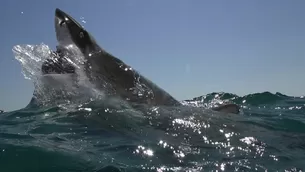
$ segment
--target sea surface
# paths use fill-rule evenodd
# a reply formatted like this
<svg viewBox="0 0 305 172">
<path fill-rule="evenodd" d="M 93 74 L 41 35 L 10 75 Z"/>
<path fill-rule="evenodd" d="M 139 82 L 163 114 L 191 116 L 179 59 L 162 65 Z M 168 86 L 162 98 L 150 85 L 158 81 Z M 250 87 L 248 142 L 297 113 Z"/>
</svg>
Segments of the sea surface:
<svg viewBox="0 0 305 172">
<path fill-rule="evenodd" d="M 32 100 L 26 108 L 0 114 L 0 172 L 92 172 L 123 171 L 189 172 L 206 171 L 285 171 L 295 172 L 304 171 L 305 167 L 305 98 L 288 96 L 283 94 L 266 92 L 246 95 L 242 97 L 229 93 L 217 92 L 195 98 L 191 100 L 183 101 L 184 106 L 178 107 L 159 107 L 130 103 L 106 96 L 94 97 L 98 93 L 88 85 L 84 85 L 80 94 L 79 87 L 68 94 L 66 89 L 60 99 L 55 96 L 61 93 L 54 91 L 46 91 L 42 89 L 36 93 L 40 96 Z M 25 78 L 32 80 L 37 88 L 42 87 L 38 80 L 38 70 L 44 56 L 49 50 L 48 45 L 33 45 L 15 46 L 13 50 L 16 58 L 21 64 Z M 230 114 L 215 112 L 208 108 L 226 102 L 233 102 L 241 106 L 241 114 Z M 80 99 L 87 95 L 89 99 Z"/>
</svg>

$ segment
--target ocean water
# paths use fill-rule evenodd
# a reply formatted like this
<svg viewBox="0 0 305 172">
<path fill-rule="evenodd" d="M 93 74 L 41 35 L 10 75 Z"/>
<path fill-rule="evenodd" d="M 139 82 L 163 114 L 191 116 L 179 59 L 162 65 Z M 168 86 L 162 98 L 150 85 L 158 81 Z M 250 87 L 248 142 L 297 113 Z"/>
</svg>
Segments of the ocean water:
<svg viewBox="0 0 305 172">
<path fill-rule="evenodd" d="M 37 89 L 36 98 L 32 100 L 28 106 L 19 110 L 0 114 L 0 172 L 7 172 L 27 171 L 36 172 L 95 172 L 118 171 L 154 171 L 158 172 L 173 171 L 193 172 L 198 171 L 286 171 L 297 172 L 305 170 L 305 97 L 293 97 L 277 93 L 266 92 L 246 95 L 242 97 L 228 93 L 213 93 L 190 100 L 184 101 L 185 106 L 177 107 L 156 107 L 126 102 L 100 94 L 84 81 L 83 86 L 67 91 L 63 87 L 57 88 L 60 92 L 51 90 L 42 85 L 39 73 L 39 66 L 50 50 L 47 45 L 33 45 L 15 46 L 13 50 L 16 58 L 21 64 L 25 78 L 32 80 Z M 206 109 L 226 101 L 235 102 L 241 106 L 241 114 L 228 114 L 216 112 Z M 55 76 L 56 80 L 64 81 Z M 69 84 L 68 88 L 74 87 Z"/>
</svg>

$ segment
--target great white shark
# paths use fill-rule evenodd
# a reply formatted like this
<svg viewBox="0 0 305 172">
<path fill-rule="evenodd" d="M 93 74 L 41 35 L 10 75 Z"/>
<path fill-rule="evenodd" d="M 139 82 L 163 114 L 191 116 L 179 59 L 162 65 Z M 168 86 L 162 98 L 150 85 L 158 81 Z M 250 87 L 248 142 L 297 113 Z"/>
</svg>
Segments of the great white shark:
<svg viewBox="0 0 305 172">
<path fill-rule="evenodd" d="M 104 91 L 106 90 L 107 94 L 117 96 L 128 101 L 133 102 L 142 103 L 155 106 L 182 106 L 182 103 L 177 100 L 171 95 L 118 58 L 107 52 L 101 47 L 87 30 L 68 14 L 57 8 L 55 11 L 55 26 L 56 36 L 59 46 L 53 56 L 45 61 L 42 66 L 42 72 L 44 76 L 51 73 L 62 74 L 68 74 L 75 73 L 75 66 L 70 61 L 63 57 L 63 53 L 66 51 L 65 47 L 72 45 L 78 48 L 84 58 L 83 69 L 90 82 Z M 212 110 L 229 113 L 239 113 L 239 106 L 232 104 L 225 104 L 212 109 Z"/>
</svg>

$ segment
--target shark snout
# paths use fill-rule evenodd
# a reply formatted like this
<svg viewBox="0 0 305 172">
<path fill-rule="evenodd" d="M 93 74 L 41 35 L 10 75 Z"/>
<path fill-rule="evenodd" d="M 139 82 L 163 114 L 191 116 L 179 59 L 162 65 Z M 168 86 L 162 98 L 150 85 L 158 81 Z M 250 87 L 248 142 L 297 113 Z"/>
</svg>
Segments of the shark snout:
<svg viewBox="0 0 305 172">
<path fill-rule="evenodd" d="M 66 44 L 70 44 L 71 42 L 75 44 L 76 42 L 80 42 L 79 37 L 81 36 L 82 32 L 84 29 L 77 21 L 67 14 L 61 10 L 57 8 L 55 11 L 55 27 L 56 35 L 58 42 Z"/>
<path fill-rule="evenodd" d="M 58 25 L 63 26 L 61 25 L 65 22 L 70 20 L 69 19 L 68 15 L 59 9 L 57 8 L 55 11 L 55 24 Z"/>
<path fill-rule="evenodd" d="M 55 24 L 59 26 L 63 26 L 65 23 L 65 25 L 68 29 L 72 29 L 73 26 L 73 28 L 78 27 L 80 29 L 82 29 L 82 26 L 70 16 L 61 10 L 57 8 L 56 7 L 55 14 Z"/>
<path fill-rule="evenodd" d="M 60 27 L 64 24 L 66 20 L 67 20 L 69 19 L 64 16 L 66 16 L 64 12 L 59 9 L 56 9 L 55 12 L 55 26 Z"/>
</svg>

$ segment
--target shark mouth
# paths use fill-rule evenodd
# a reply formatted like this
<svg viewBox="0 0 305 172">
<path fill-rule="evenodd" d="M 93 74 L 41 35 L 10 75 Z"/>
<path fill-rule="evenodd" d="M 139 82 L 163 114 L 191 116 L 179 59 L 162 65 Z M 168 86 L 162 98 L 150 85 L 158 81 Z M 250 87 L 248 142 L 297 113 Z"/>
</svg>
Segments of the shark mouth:
<svg viewBox="0 0 305 172">
<path fill-rule="evenodd" d="M 75 73 L 75 67 L 64 55 L 62 50 L 57 47 L 57 48 L 56 52 L 52 52 L 51 55 L 51 57 L 46 60 L 42 65 L 41 70 L 43 75 L 52 74 L 70 74 Z"/>
</svg>

